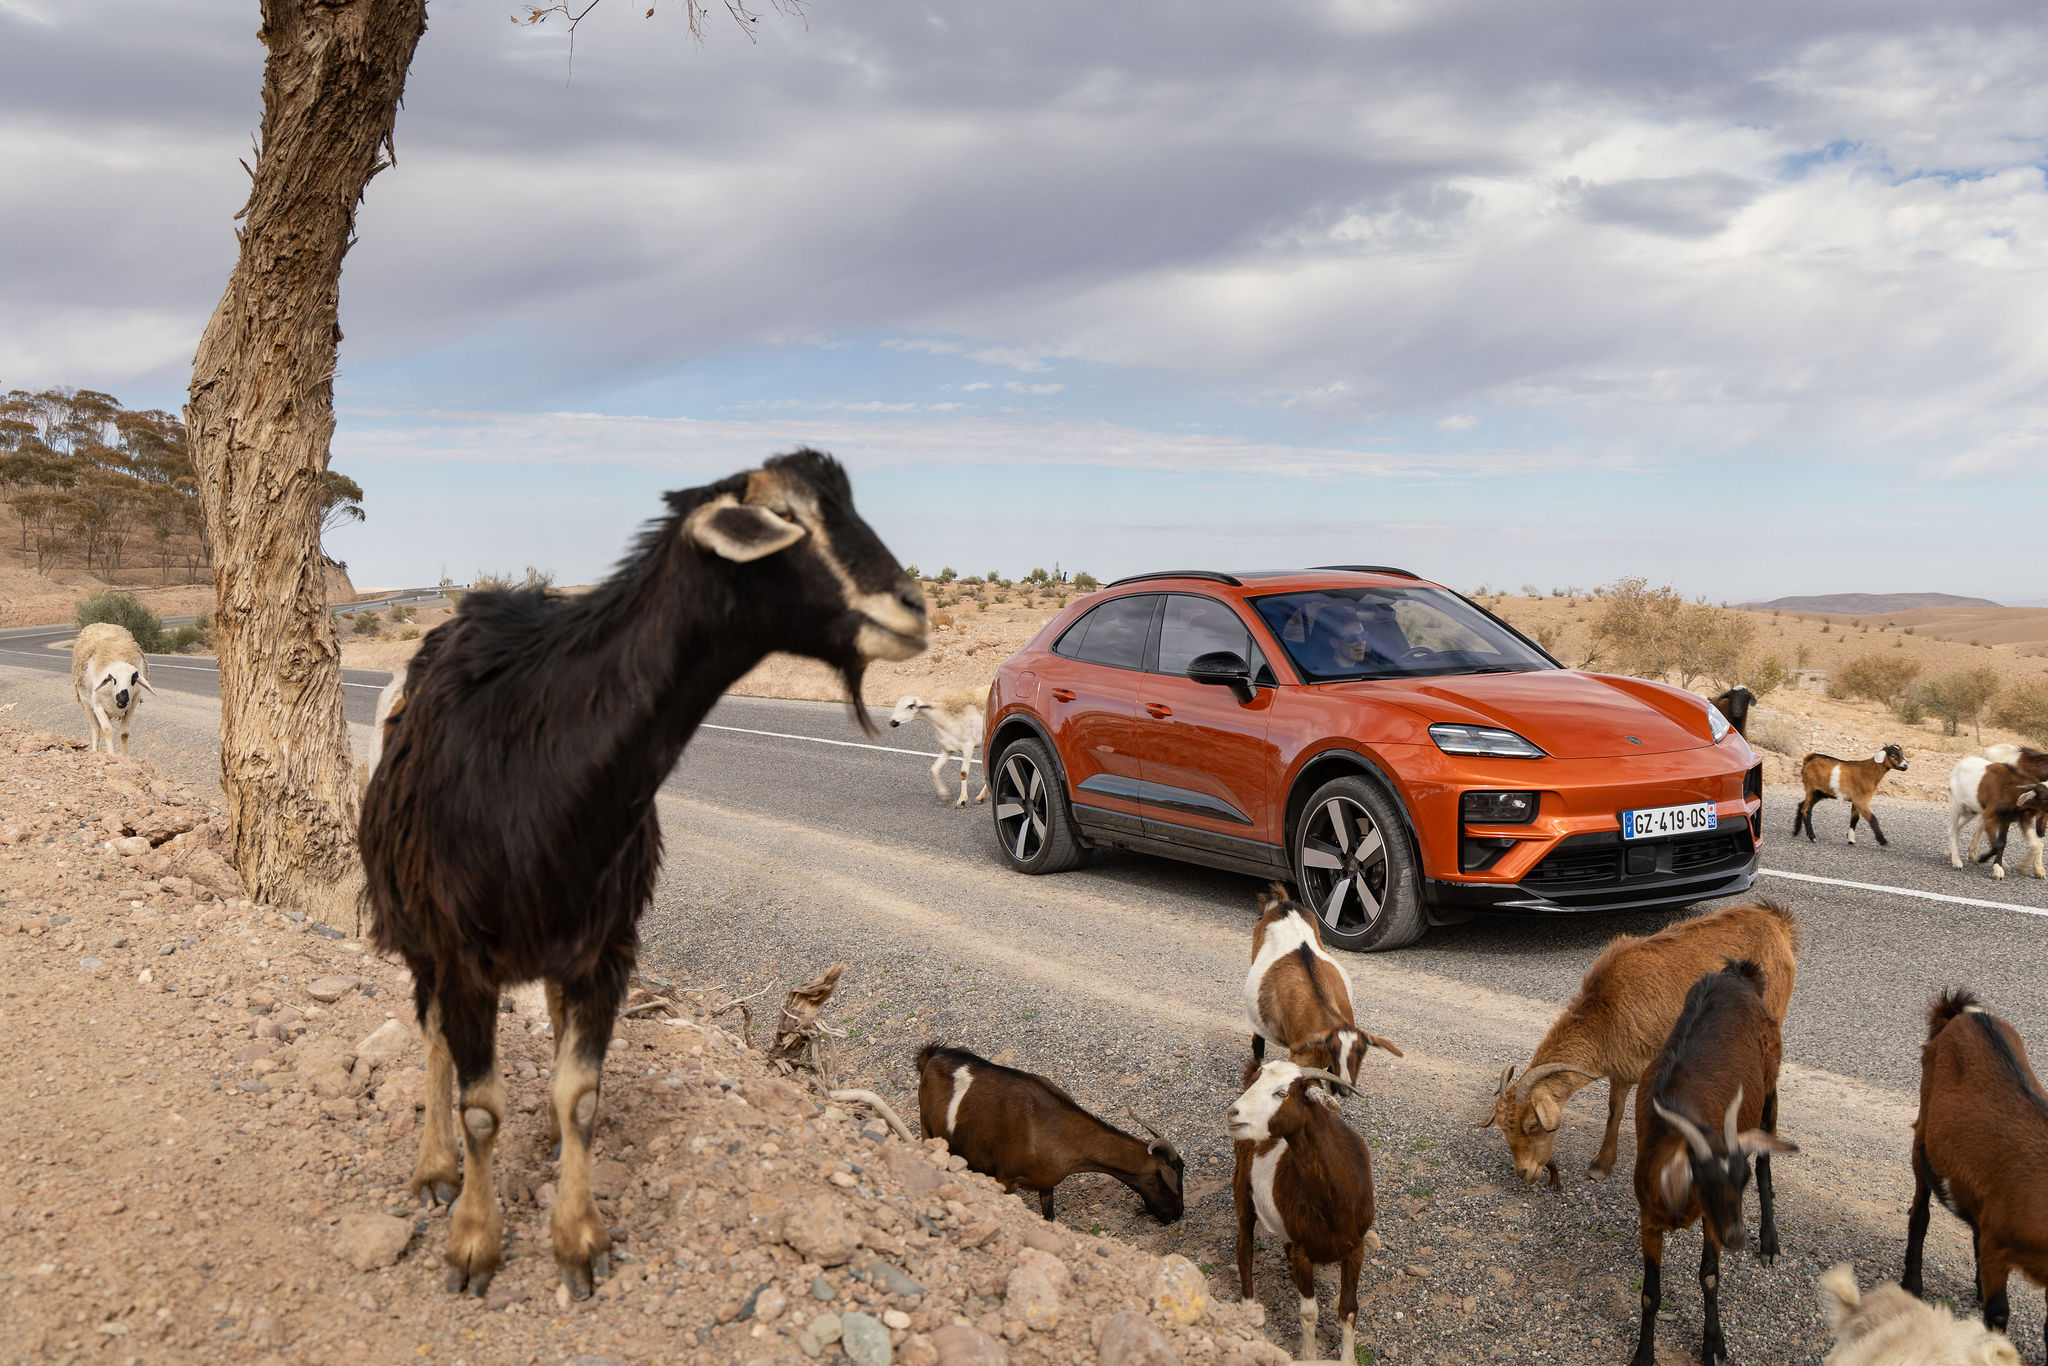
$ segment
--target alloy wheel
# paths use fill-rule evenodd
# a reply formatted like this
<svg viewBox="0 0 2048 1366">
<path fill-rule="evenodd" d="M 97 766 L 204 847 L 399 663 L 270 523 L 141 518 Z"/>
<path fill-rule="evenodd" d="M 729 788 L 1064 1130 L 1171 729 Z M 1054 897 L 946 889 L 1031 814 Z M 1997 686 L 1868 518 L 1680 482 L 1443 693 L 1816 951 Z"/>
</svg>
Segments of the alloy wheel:
<svg viewBox="0 0 2048 1366">
<path fill-rule="evenodd" d="M 1348 936 L 1368 929 L 1380 918 L 1386 897 L 1389 870 L 1384 836 L 1362 804 L 1339 794 L 1325 800 L 1307 814 L 1302 823 L 1300 862 L 1301 892 L 1326 928 Z"/>
<path fill-rule="evenodd" d="M 1018 864 L 1027 863 L 1036 858 L 1044 844 L 1048 828 L 1051 793 L 1037 765 L 1026 755 L 1013 752 L 1005 757 L 998 772 L 995 797 L 995 823 L 1006 850 Z"/>
</svg>

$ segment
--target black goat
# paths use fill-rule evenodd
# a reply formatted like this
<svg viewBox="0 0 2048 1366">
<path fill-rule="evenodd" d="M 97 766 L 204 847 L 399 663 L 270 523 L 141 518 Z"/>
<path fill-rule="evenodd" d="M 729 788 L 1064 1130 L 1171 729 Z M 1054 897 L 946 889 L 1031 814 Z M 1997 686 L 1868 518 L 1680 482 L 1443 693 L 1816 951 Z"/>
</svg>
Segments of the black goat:
<svg viewBox="0 0 2048 1366">
<path fill-rule="evenodd" d="M 1756 699 L 1750 688 L 1739 684 L 1710 699 L 1710 704 L 1720 712 L 1735 731 L 1746 739 L 1746 728 L 1750 710 Z"/>
<path fill-rule="evenodd" d="M 490 1167 L 506 1104 L 494 1047 L 500 992 L 513 983 L 544 979 L 556 1043 L 549 1130 L 560 1146 L 559 1192 L 552 1213 L 553 1251 L 571 1294 L 584 1299 L 607 1270 L 610 1239 L 589 1192 L 589 1149 L 603 1060 L 637 954 L 637 922 L 652 892 L 663 846 L 654 797 L 703 717 L 729 685 L 772 650 L 809 655 L 839 668 L 861 725 L 860 681 L 869 660 L 907 658 L 925 647 L 927 621 L 921 593 L 856 512 L 845 472 L 827 455 L 804 449 L 715 484 L 665 495 L 670 509 L 606 583 L 578 597 L 531 589 L 466 593 L 454 618 L 424 638 L 385 723 L 381 758 L 365 793 L 360 834 L 372 943 L 405 958 L 428 1051 L 426 1123 L 411 1187 L 428 1205 L 453 1199 L 459 1182 L 449 1093 L 458 1085 L 467 1159 L 450 1223 L 448 1288 L 482 1295 L 500 1261 L 501 1223 Z"/>
<path fill-rule="evenodd" d="M 1758 1254 L 1768 1264 L 1779 1254 L 1769 1154 L 1796 1152 L 1795 1146 L 1776 1137 L 1777 1076 L 1783 1050 L 1779 1023 L 1765 1002 L 1763 972 L 1745 959 L 1701 977 L 1690 990 L 1665 1047 L 1642 1081 L 1636 1108 L 1637 1152 L 1634 1178 L 1644 1263 L 1639 1338 L 1632 1366 L 1655 1366 L 1655 1320 L 1661 1300 L 1661 1270 L 1665 1235 L 1701 1222 L 1703 1242 L 1699 1276 L 1705 1308 L 1701 1360 L 1711 1365 L 1728 1357 L 1719 1319 L 1720 1250 L 1741 1251 L 1746 1241 L 1741 1205 L 1755 1156 L 1761 1218 Z"/>
</svg>

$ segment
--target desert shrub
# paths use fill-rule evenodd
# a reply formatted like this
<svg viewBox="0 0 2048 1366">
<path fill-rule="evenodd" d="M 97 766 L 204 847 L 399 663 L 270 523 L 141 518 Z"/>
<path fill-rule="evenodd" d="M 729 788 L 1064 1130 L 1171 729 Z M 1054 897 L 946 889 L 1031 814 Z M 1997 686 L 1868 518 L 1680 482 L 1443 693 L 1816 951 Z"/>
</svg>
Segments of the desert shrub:
<svg viewBox="0 0 2048 1366">
<path fill-rule="evenodd" d="M 170 631 L 165 641 L 165 652 L 178 653 L 194 647 L 208 649 L 213 647 L 212 619 L 210 613 L 200 613 L 193 622 L 180 626 Z"/>
<path fill-rule="evenodd" d="M 390 608 L 389 613 L 390 620 L 394 623 L 403 623 L 411 621 L 416 615 L 416 607 L 405 604 L 395 604 Z"/>
<path fill-rule="evenodd" d="M 937 577 L 936 582 L 944 584 L 953 582 L 958 576 L 956 571 L 950 567 L 943 567 Z"/>
<path fill-rule="evenodd" d="M 994 600 L 998 603 L 1007 603 L 1009 600 L 1009 593 L 1002 591 L 998 591 L 993 594 Z"/>
<path fill-rule="evenodd" d="M 1761 698 L 1782 687 L 1789 681 L 1790 672 L 1776 653 L 1764 653 L 1760 655 L 1744 655 L 1735 681 L 1748 688 L 1755 697 Z"/>
<path fill-rule="evenodd" d="M 1052 575 L 1049 571 L 1041 567 L 1034 567 L 1027 575 L 1025 581 L 1033 584 L 1044 585 L 1052 582 Z"/>
<path fill-rule="evenodd" d="M 931 613 L 929 620 L 932 627 L 949 627 L 953 625 L 956 619 L 952 612 L 941 609 Z"/>
<path fill-rule="evenodd" d="M 1890 658 L 1878 653 L 1866 653 L 1851 658 L 1834 671 L 1828 691 L 1834 698 L 1857 698 L 1888 704 L 1906 694 L 1919 674 L 1921 666 L 1913 660 Z"/>
<path fill-rule="evenodd" d="M 1804 669 L 1809 666 L 1811 659 L 1811 647 L 1802 643 L 1797 649 L 1795 657 L 1796 661 L 1795 668 Z"/>
<path fill-rule="evenodd" d="M 1092 574 L 1082 571 L 1076 573 L 1073 577 L 1073 585 L 1076 591 L 1084 594 L 1094 591 L 1100 587 L 1100 582 Z"/>
<path fill-rule="evenodd" d="M 1558 655 L 1563 633 L 1562 623 L 1551 623 L 1534 627 L 1527 632 L 1544 651 L 1554 657 Z"/>
<path fill-rule="evenodd" d="M 526 565 L 523 578 L 516 579 L 509 573 L 497 574 L 478 571 L 471 586 L 473 590 L 548 589 L 554 585 L 554 572 L 539 569 L 531 565 Z"/>
<path fill-rule="evenodd" d="M 410 627 L 400 632 L 398 638 L 402 641 L 408 641 L 418 639 L 421 633 L 417 628 Z"/>
<path fill-rule="evenodd" d="M 1746 738 L 1751 747 L 1765 749 L 1791 757 L 1800 757 L 1810 748 L 1806 734 L 1792 719 L 1765 708 L 1758 708 L 1751 711 L 1747 725 Z"/>
<path fill-rule="evenodd" d="M 2048 745 L 2048 681 L 2028 680 L 2012 683 L 1998 695 L 1990 710 L 1991 719 L 1997 724 L 2017 732 L 2037 745 Z"/>
<path fill-rule="evenodd" d="M 1981 667 L 1946 674 L 1923 683 L 1916 696 L 1926 712 L 1943 721 L 1944 735 L 1956 736 L 1962 723 L 1971 723 L 1981 741 L 1981 720 L 1984 711 L 1998 691 L 2000 680 L 1994 670 Z"/>
<path fill-rule="evenodd" d="M 1603 606 L 1592 622 L 1592 635 L 1599 658 L 1616 671 L 1643 677 L 1662 678 L 1673 675 L 1682 687 L 1707 678 L 1728 682 L 1739 681 L 1756 629 L 1748 614 L 1688 601 L 1669 586 L 1652 587 L 1641 577 L 1627 577 L 1604 587 Z"/>
<path fill-rule="evenodd" d="M 354 615 L 352 628 L 355 635 L 376 637 L 381 632 L 382 620 L 380 614 L 373 612 L 361 612 Z"/>
<path fill-rule="evenodd" d="M 126 628 L 145 653 L 163 653 L 166 648 L 166 634 L 160 617 L 131 593 L 108 590 L 92 595 L 81 601 L 76 608 L 75 623 L 79 628 L 98 623 L 112 623 Z"/>
<path fill-rule="evenodd" d="M 1918 693 L 1894 699 L 1887 707 L 1896 718 L 1909 725 L 1918 726 L 1925 721 L 1927 714 L 1926 706 Z"/>
</svg>

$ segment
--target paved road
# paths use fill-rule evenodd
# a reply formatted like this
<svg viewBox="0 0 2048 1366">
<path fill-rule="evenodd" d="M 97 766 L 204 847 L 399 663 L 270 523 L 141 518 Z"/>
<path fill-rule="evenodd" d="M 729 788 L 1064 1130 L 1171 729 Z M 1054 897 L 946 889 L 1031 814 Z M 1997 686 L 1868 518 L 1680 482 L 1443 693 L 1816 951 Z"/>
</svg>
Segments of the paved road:
<svg viewBox="0 0 2048 1366">
<path fill-rule="evenodd" d="M 1108 1111 L 1131 1102 L 1171 1132 L 1189 1157 L 1189 1217 L 1163 1230 L 1105 1178 L 1077 1178 L 1061 1189 L 1061 1220 L 1229 1266 L 1229 1152 L 1219 1123 L 1246 1050 L 1240 998 L 1256 880 L 1119 852 L 1061 877 L 1023 879 L 999 864 L 986 805 L 959 812 L 939 802 L 926 779 L 928 733 L 918 727 L 863 737 L 839 706 L 731 698 L 715 711 L 662 794 L 670 857 L 645 927 L 648 969 L 738 992 L 784 986 L 841 957 L 853 962 L 828 1019 L 847 1033 L 842 1069 L 899 1098 L 915 1091 L 911 1057 L 922 1040 L 955 1041 L 1057 1075 L 1087 1104 Z M 1633 1340 L 1634 1206 L 1627 1182 L 1583 1180 L 1605 1108 L 1598 1087 L 1573 1103 L 1558 1148 L 1568 1185 L 1561 1195 L 1520 1186 L 1495 1134 L 1468 1126 L 1474 1099 L 1502 1064 L 1522 1061 L 1601 943 L 1617 931 L 1651 932 L 1672 915 L 1634 913 L 1606 917 L 1478 918 L 1393 955 L 1347 956 L 1364 1020 L 1407 1050 L 1399 1061 L 1375 1055 L 1368 1096 L 1351 1109 L 1374 1148 L 1387 1253 L 1366 1271 L 1366 1316 L 1379 1360 L 1479 1361 L 1511 1343 L 1516 1360 L 1618 1360 Z M 1879 802 L 1892 847 L 1844 843 L 1846 811 L 1822 808 L 1819 844 L 1788 839 L 1791 793 L 1770 791 L 1763 889 L 1795 906 L 1806 942 L 1787 1037 L 1783 1127 L 1804 1151 L 1779 1165 L 1780 1215 L 1789 1255 L 1774 1269 L 1731 1265 L 1723 1309 L 1737 1360 L 1817 1361 L 1823 1349 L 1811 1278 L 1843 1257 L 1871 1276 L 1896 1274 L 1911 1179 L 1905 1163 L 1926 997 L 1939 986 L 1966 982 L 2032 1039 L 2048 1038 L 2048 884 L 1947 868 L 1941 811 L 1921 803 Z M 140 720 L 136 746 L 207 780 L 205 701 L 174 692 L 208 685 L 198 676 L 169 683 L 163 709 Z M 67 681 L 12 669 L 16 656 L 0 653 L 0 704 L 16 703 L 7 719 L 77 729 Z M 1938 1213 L 1930 1243 L 1929 1290 L 1970 1305 L 1969 1256 L 1955 1220 Z M 1670 1254 L 1671 1348 L 1697 1344 L 1696 1233 Z M 2014 1332 L 2029 1360 L 2041 1356 L 2041 1298 L 2014 1281 Z M 1258 1274 L 1273 1323 L 1293 1320 L 1283 1275 L 1269 1252 Z M 372 697 L 383 677 L 365 674 L 350 696 Z M 1425 1279 L 1394 1274 L 1409 1263 L 1431 1268 Z"/>
<path fill-rule="evenodd" d="M 46 626 L 0 630 L 0 664 L 69 675 L 71 664 L 69 642 L 78 634 L 74 626 Z M 212 659 L 204 656 L 152 655 L 148 656 L 152 685 L 200 697 L 218 698 L 218 670 Z M 391 676 L 386 671 L 343 669 L 345 708 L 349 721 L 366 726 L 372 718 L 377 694 Z M 363 610 L 383 610 L 393 605 L 438 606 L 446 604 L 436 589 L 409 589 L 383 598 L 343 605 L 334 609 L 338 616 L 351 616 Z M 191 617 L 165 618 L 167 627 L 190 623 Z"/>
</svg>

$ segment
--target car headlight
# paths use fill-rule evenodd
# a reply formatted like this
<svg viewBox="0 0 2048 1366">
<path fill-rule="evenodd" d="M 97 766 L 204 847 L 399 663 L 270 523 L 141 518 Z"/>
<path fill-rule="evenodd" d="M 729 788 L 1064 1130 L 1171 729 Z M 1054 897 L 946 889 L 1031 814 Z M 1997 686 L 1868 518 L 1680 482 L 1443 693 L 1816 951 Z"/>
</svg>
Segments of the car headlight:
<svg viewBox="0 0 2048 1366">
<path fill-rule="evenodd" d="M 1713 741 L 1717 744 L 1730 733 L 1732 727 L 1719 708 L 1709 703 L 1707 709 L 1709 726 Z"/>
<path fill-rule="evenodd" d="M 1436 724 L 1429 728 L 1430 735 L 1441 751 L 1447 754 L 1468 756 L 1530 758 L 1546 757 L 1544 751 L 1514 732 L 1503 729 L 1455 724 Z"/>
<path fill-rule="evenodd" d="M 1489 825 L 1513 825 L 1531 823 L 1535 818 L 1539 805 L 1539 794 L 1531 791 L 1468 791 L 1461 795 L 1460 806 L 1461 821 L 1468 824 Z"/>
</svg>

